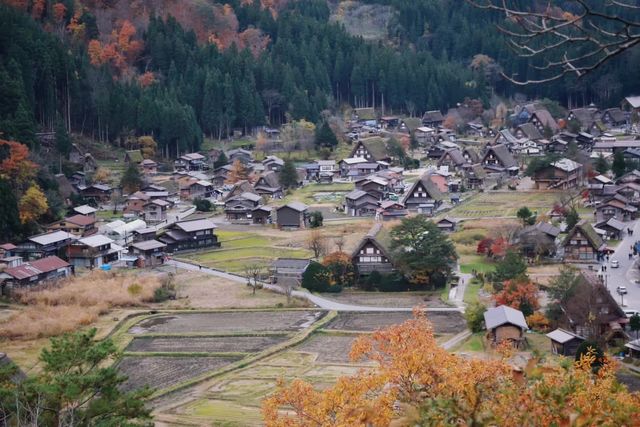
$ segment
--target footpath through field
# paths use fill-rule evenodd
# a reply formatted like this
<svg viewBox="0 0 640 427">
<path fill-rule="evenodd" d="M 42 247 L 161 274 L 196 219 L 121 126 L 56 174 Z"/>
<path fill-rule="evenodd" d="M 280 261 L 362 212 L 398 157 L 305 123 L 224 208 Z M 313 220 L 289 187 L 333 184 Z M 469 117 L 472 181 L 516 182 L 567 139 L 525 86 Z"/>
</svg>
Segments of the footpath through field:
<svg viewBox="0 0 640 427">
<path fill-rule="evenodd" d="M 340 303 L 305 291 L 294 290 L 291 296 L 305 299 L 323 309 L 335 311 L 374 312 L 387 312 L 412 311 L 413 307 L 386 307 L 358 305 Z M 176 260 L 168 260 L 165 264 L 181 269 L 203 273 L 222 278 L 243 284 L 247 283 L 245 277 L 213 269 L 198 265 Z M 425 308 L 424 311 L 429 312 L 463 312 L 461 305 L 456 307 L 435 307 Z M 278 293 L 283 293 L 283 289 L 276 285 L 263 283 L 263 287 Z"/>
</svg>

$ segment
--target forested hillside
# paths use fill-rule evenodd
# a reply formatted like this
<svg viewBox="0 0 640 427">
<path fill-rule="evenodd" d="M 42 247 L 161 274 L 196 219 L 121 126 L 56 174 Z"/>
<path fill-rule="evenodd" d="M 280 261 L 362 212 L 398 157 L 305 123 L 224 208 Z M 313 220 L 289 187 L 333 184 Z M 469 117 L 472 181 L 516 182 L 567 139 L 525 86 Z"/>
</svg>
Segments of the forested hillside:
<svg viewBox="0 0 640 427">
<path fill-rule="evenodd" d="M 594 101 L 604 106 L 616 104 L 622 95 L 640 91 L 640 77 L 625 72 L 640 66 L 640 53 L 636 50 L 624 54 L 592 75 L 578 81 L 569 79 L 542 86 L 516 87 L 500 77 L 500 69 L 521 79 L 535 78 L 535 71 L 527 60 L 514 56 L 494 26 L 501 17 L 475 8 L 460 0 L 364 0 L 393 8 L 385 40 L 369 42 L 352 35 L 329 17 L 337 6 L 324 0 L 288 1 L 231 0 L 226 6 L 212 1 L 141 0 L 137 2 L 109 1 L 3 0 L 10 5 L 0 6 L 0 93 L 4 101 L 0 111 L 0 129 L 4 136 L 34 145 L 37 130 L 53 130 L 57 124 L 100 140 L 119 143 L 131 135 L 153 134 L 164 154 L 198 149 L 204 134 L 220 138 L 235 128 L 249 128 L 258 125 L 277 125 L 291 118 L 318 121 L 321 111 L 341 105 L 369 106 L 416 115 L 430 109 L 445 109 L 470 96 L 488 103 L 492 95 L 509 97 L 518 92 L 581 105 Z"/>
</svg>

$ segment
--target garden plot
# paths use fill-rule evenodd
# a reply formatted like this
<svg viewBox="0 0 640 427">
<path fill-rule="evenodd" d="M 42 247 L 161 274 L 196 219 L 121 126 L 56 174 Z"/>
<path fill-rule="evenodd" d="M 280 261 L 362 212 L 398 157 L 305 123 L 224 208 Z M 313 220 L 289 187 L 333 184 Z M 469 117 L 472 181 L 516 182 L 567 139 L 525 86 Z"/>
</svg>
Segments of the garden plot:
<svg viewBox="0 0 640 427">
<path fill-rule="evenodd" d="M 419 292 L 394 293 L 374 292 L 344 291 L 339 294 L 326 294 L 322 295 L 330 299 L 345 304 L 361 305 L 377 307 L 413 307 L 417 306 L 434 307 L 447 307 L 440 298 L 440 292 L 433 293 Z"/>
<path fill-rule="evenodd" d="M 170 315 L 161 315 L 143 320 L 130 329 L 129 333 L 136 335 L 147 334 L 215 334 L 260 333 L 280 331 L 296 331 L 304 329 L 322 317 L 325 313 L 321 311 L 271 311 L 265 312 L 239 311 L 231 312 L 185 313 Z"/>
<path fill-rule="evenodd" d="M 337 317 L 330 322 L 326 329 L 333 330 L 358 331 L 369 332 L 392 325 L 401 323 L 413 316 L 411 312 L 340 312 Z M 449 334 L 461 332 L 465 329 L 465 322 L 461 313 L 453 311 L 449 312 L 432 312 L 426 313 L 427 319 L 432 323 L 435 334 Z"/>
<path fill-rule="evenodd" d="M 271 336 L 253 336 L 231 337 L 140 337 L 134 338 L 125 351 L 128 352 L 141 352 L 145 353 L 160 352 L 158 353 L 166 352 L 197 353 L 201 352 L 224 353 L 252 353 L 261 351 L 269 347 L 285 341 L 289 338 L 284 335 L 280 336 L 275 335 Z"/>
<path fill-rule="evenodd" d="M 354 335 L 343 335 L 319 333 L 314 335 L 300 345 L 294 348 L 293 351 L 307 352 L 317 355 L 315 363 L 350 363 L 349 353 L 356 336 Z"/>
<path fill-rule="evenodd" d="M 139 389 L 148 386 L 156 390 L 163 389 L 197 377 L 205 373 L 219 369 L 240 359 L 239 357 L 135 357 L 124 356 L 118 365 L 118 370 L 128 378 L 121 388 L 127 391 Z"/>
<path fill-rule="evenodd" d="M 540 214 L 545 213 L 551 209 L 560 196 L 560 193 L 552 192 L 520 192 L 493 192 L 481 193 L 456 207 L 447 213 L 447 216 L 458 218 L 494 218 L 515 217 L 518 209 L 526 205 L 532 211 L 536 211 Z"/>
</svg>

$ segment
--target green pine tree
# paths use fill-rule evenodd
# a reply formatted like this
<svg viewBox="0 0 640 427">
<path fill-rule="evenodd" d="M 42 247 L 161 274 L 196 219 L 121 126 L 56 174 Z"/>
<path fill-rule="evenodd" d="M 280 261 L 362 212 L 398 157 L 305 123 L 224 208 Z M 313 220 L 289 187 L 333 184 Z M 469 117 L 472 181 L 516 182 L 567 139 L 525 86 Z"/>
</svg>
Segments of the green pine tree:
<svg viewBox="0 0 640 427">
<path fill-rule="evenodd" d="M 316 127 L 315 138 L 315 142 L 316 148 L 326 147 L 331 149 L 335 148 L 338 144 L 338 140 L 335 134 L 327 122 L 325 121 L 320 125 Z"/>
<path fill-rule="evenodd" d="M 294 164 L 290 159 L 284 161 L 285 162 L 279 176 L 280 182 L 284 189 L 295 188 L 298 184 L 298 174 Z"/>
</svg>

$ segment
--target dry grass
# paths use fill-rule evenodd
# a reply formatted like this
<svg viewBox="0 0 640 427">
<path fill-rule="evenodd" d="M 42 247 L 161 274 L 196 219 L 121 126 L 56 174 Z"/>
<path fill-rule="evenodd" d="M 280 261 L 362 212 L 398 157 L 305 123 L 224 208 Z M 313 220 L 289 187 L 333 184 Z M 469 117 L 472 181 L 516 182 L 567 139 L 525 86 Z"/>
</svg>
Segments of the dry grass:
<svg viewBox="0 0 640 427">
<path fill-rule="evenodd" d="M 101 314 L 106 314 L 112 307 L 131 307 L 153 301 L 155 290 L 162 284 L 158 275 L 126 275 L 104 272 L 93 272 L 85 276 L 71 278 L 46 289 L 20 292 L 16 294 L 16 300 L 24 307 L 5 321 L 0 322 L 0 338 L 19 339 L 33 339 L 54 336 L 94 323 Z"/>
</svg>

